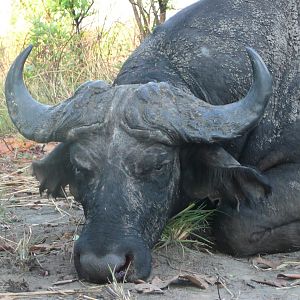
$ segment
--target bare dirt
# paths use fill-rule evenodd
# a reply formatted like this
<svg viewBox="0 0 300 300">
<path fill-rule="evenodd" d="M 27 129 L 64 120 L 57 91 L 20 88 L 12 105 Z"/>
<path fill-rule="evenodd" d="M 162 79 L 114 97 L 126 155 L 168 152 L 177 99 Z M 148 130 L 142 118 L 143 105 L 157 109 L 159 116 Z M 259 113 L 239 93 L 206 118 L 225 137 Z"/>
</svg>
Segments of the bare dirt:
<svg viewBox="0 0 300 300">
<path fill-rule="evenodd" d="M 83 221 L 83 213 L 79 205 L 73 202 L 71 197 L 54 200 L 39 195 L 37 182 L 30 176 L 29 161 L 43 156 L 48 151 L 52 149 L 54 145 L 50 145 L 46 148 L 41 145 L 31 144 L 23 144 L 22 140 L 16 142 L 14 138 L 0 142 L 0 299 L 140 299 L 144 300 L 169 299 L 208 299 L 254 299 L 261 300 L 282 299 L 289 300 L 300 299 L 300 252 L 271 255 L 264 256 L 260 258 L 239 259 L 218 253 L 212 249 L 208 251 L 196 251 L 183 248 L 179 245 L 153 251 L 153 270 L 149 282 L 156 277 L 162 280 L 168 280 L 181 274 L 191 276 L 198 285 L 193 284 L 184 280 L 177 280 L 166 288 L 159 290 L 158 288 L 164 285 L 156 278 L 154 283 L 143 288 L 140 284 L 128 283 L 121 283 L 116 286 L 112 284 L 103 286 L 92 284 L 78 280 L 72 261 L 72 252 L 74 241 L 78 236 Z M 118 298 L 115 294 L 123 291 L 128 297 Z M 206 281 L 203 287 L 199 289 L 199 277 Z M 289 275 L 283 279 L 278 279 L 279 274 Z M 155 290 L 160 294 L 145 293 L 150 290 Z M 137 290 L 144 290 L 139 294 Z"/>
</svg>

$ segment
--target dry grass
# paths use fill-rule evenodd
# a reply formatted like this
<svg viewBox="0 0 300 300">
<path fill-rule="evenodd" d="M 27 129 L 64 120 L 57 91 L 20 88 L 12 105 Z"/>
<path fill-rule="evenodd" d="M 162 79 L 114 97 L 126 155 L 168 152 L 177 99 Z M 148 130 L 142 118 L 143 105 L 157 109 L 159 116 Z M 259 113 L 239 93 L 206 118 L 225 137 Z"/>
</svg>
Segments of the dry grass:
<svg viewBox="0 0 300 300">
<path fill-rule="evenodd" d="M 120 23 L 115 23 L 108 29 L 104 29 L 105 23 L 102 28 L 97 28 L 86 32 L 83 36 L 79 38 L 74 35 L 72 39 L 64 41 L 53 41 L 53 44 L 45 45 L 36 45 L 33 50 L 25 66 L 24 73 L 27 86 L 33 96 L 43 103 L 51 104 L 55 104 L 71 96 L 79 85 L 88 80 L 103 80 L 112 82 L 119 70 L 125 60 L 138 44 L 137 31 L 133 25 L 127 25 Z M 5 77 L 11 63 L 16 56 L 30 42 L 25 39 L 16 38 L 14 41 L 4 41 L 0 39 L 0 136 L 16 132 L 8 116 L 3 88 Z"/>
<path fill-rule="evenodd" d="M 11 122 L 7 112 L 3 87 L 5 79 L 6 74 L 8 70 L 12 57 L 19 50 L 15 49 L 18 47 L 11 47 L 11 43 L 9 43 L 5 45 L 0 39 L 0 136 L 2 136 L 7 133 L 16 132 L 15 128 Z M 15 53 L 13 52 L 16 51 Z"/>
<path fill-rule="evenodd" d="M 34 194 L 38 194 L 37 183 L 34 177 L 30 176 L 30 163 L 29 163 L 24 167 L 18 168 L 17 170 L 7 174 L 3 174 L 1 179 L 0 186 L 0 191 L 1 189 L 3 195 L 6 198 L 20 195 L 21 194 L 27 194 L 26 198 L 28 198 L 28 194 L 30 195 Z"/>
<path fill-rule="evenodd" d="M 30 226 L 29 225 L 27 229 L 25 226 L 23 233 L 23 236 L 19 241 L 15 250 L 15 253 L 17 253 L 17 257 L 18 261 L 21 266 L 26 267 L 31 259 L 30 248 L 32 244 L 31 243 L 32 234 L 32 230 Z"/>
<path fill-rule="evenodd" d="M 49 299 L 47 298 L 54 299 L 63 299 L 68 296 L 73 296 L 75 300 L 76 299 L 79 299 L 96 300 L 100 298 L 96 298 L 85 295 L 85 294 L 90 293 L 97 293 L 97 294 L 102 291 L 103 287 L 101 286 L 97 286 L 97 287 L 78 289 L 68 289 L 54 290 L 42 291 L 24 292 L 10 293 L 4 292 L 6 293 L 0 293 L 0 299 L 8 300 L 21 299 Z M 60 298 L 52 298 L 52 296 L 55 297 L 55 296 Z"/>
<path fill-rule="evenodd" d="M 38 237 L 33 229 L 36 224 L 32 225 L 21 223 L 17 213 L 18 209 L 32 209 L 32 214 L 44 207 L 52 208 L 61 214 L 49 223 L 47 221 L 44 225 L 49 225 L 57 223 L 61 219 L 65 217 L 77 223 L 78 217 L 72 214 L 75 208 L 78 212 L 78 204 L 68 197 L 64 199 L 59 199 L 55 200 L 39 194 L 38 183 L 35 178 L 31 176 L 30 161 L 20 164 L 16 164 L 16 160 L 12 159 L 9 155 L 5 158 L 0 160 L 2 166 L 0 170 L 1 174 L 0 189 L 0 227 L 1 231 L 0 238 L 0 251 L 6 251 L 14 260 L 18 265 L 25 269 L 38 259 L 33 255 L 35 251 L 39 252 L 45 248 L 51 249 L 56 247 L 55 243 L 38 246 L 46 237 Z M 70 245 L 65 245 L 71 248 L 73 247 L 73 239 L 70 237 Z M 8 170 L 3 168 L 4 162 Z"/>
<path fill-rule="evenodd" d="M 107 293 L 114 299 L 119 300 L 132 300 L 136 298 L 133 298 L 129 290 L 125 291 L 124 286 L 124 285 L 126 278 L 126 273 L 124 277 L 124 278 L 122 282 L 120 282 L 116 279 L 114 270 L 109 269 L 112 277 L 112 280 L 108 286 L 106 288 Z M 129 270 L 127 268 L 126 272 Z"/>
</svg>

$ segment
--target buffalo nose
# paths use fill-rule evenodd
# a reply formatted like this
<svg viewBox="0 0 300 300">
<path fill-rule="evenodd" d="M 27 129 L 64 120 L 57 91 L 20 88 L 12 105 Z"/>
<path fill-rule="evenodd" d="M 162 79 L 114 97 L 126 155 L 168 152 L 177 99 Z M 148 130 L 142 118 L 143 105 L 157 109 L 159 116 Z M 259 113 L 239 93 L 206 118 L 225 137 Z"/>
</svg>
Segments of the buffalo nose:
<svg viewBox="0 0 300 300">
<path fill-rule="evenodd" d="M 78 273 L 80 277 L 85 279 L 88 281 L 96 283 L 106 283 L 112 280 L 112 273 L 114 273 L 115 279 L 119 280 L 123 279 L 130 265 L 132 258 L 128 255 L 123 256 L 114 254 L 108 254 L 100 258 L 93 253 L 86 253 L 84 254 L 75 254 L 75 266 Z"/>
</svg>

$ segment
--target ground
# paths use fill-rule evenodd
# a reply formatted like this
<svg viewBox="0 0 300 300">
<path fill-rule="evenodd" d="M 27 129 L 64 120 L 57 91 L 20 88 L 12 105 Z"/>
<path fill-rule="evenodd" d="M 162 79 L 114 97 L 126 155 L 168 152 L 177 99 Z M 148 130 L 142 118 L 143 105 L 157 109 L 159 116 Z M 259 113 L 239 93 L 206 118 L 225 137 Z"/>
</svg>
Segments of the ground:
<svg viewBox="0 0 300 300">
<path fill-rule="evenodd" d="M 172 245 L 166 248 L 153 251 L 153 270 L 148 283 L 114 283 L 103 286 L 92 284 L 78 280 L 72 261 L 72 251 L 74 242 L 80 233 L 80 229 L 84 220 L 81 208 L 69 195 L 64 199 L 48 199 L 45 195 L 39 196 L 37 181 L 30 175 L 30 160 L 40 158 L 53 148 L 53 144 L 45 146 L 33 143 L 26 143 L 15 138 L 3 138 L 0 142 L 0 284 L 0 299 L 140 299 L 144 300 L 169 299 L 213 299 L 255 299 L 259 300 L 284 299 L 289 300 L 300 299 L 300 252 L 262 256 L 242 259 L 235 258 L 219 253 L 212 249 L 208 249 L 200 251 L 190 250 L 179 245 Z"/>
</svg>

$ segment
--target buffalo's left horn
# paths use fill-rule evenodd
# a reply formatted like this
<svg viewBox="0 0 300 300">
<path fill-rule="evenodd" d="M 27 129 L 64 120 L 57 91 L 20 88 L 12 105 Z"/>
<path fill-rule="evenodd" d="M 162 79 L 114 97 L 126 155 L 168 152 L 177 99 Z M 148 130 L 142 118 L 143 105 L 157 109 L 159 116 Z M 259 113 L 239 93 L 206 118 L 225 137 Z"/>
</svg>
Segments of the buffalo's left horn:
<svg viewBox="0 0 300 300">
<path fill-rule="evenodd" d="M 63 141 L 64 137 L 55 130 L 57 121 L 61 119 L 63 113 L 61 105 L 57 105 L 53 107 L 39 103 L 34 99 L 32 97 L 25 86 L 23 79 L 23 71 L 25 62 L 32 49 L 31 45 L 22 51 L 11 66 L 6 79 L 5 86 L 5 95 L 9 114 L 13 122 L 21 134 L 28 139 L 40 142 L 59 141 Z"/>
</svg>

